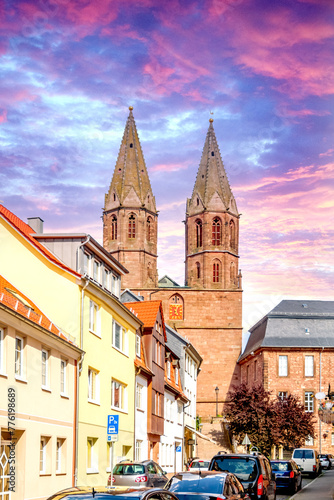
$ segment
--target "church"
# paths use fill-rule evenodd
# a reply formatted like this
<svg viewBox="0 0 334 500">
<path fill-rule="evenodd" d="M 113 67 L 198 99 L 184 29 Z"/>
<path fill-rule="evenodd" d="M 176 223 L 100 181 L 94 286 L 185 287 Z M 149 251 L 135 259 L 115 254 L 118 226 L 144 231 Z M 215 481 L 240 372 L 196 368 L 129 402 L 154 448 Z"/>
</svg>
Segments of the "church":
<svg viewBox="0 0 334 500">
<path fill-rule="evenodd" d="M 130 272 L 122 278 L 122 289 L 128 289 L 147 300 L 161 300 L 166 323 L 191 342 L 203 358 L 200 374 L 198 378 L 197 413 L 204 420 L 222 413 L 227 392 L 235 385 L 240 384 L 240 368 L 237 363 L 242 348 L 242 283 L 239 268 L 239 223 L 240 215 L 224 168 L 211 117 L 195 182 L 190 198 L 186 199 L 185 230 L 185 283 L 181 286 L 167 276 L 158 279 L 157 259 L 158 233 L 158 213 L 133 114 L 134 108 L 130 107 L 119 152 L 110 186 L 105 198 L 103 213 L 103 247 Z"/>
</svg>

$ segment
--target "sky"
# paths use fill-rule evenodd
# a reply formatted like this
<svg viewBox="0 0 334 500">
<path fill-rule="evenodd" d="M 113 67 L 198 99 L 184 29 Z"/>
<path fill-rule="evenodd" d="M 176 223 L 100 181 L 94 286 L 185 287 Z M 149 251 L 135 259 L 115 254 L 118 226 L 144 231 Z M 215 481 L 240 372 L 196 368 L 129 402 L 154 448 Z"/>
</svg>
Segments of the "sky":
<svg viewBox="0 0 334 500">
<path fill-rule="evenodd" d="M 283 299 L 306 299 L 333 300 L 334 266 L 334 139 L 333 121 L 334 101 L 334 2 L 330 0 L 103 0 L 1 0 L 0 8 L 0 202 L 22 219 L 39 216 L 44 219 L 44 232 L 86 232 L 102 242 L 102 209 L 111 179 L 130 106 L 134 107 L 134 115 L 159 214 L 158 268 L 160 277 L 166 274 L 182 285 L 184 281 L 184 224 L 186 199 L 191 196 L 211 116 L 229 181 L 240 212 L 240 267 L 243 276 L 244 324 L 246 330 Z"/>
</svg>

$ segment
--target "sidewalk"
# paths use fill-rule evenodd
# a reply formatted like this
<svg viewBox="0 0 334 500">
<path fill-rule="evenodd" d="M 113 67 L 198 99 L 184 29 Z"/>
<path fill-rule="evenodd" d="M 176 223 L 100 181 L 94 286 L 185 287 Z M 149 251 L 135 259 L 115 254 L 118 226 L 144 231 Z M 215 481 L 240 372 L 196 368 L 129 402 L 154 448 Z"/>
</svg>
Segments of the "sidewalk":
<svg viewBox="0 0 334 500">
<path fill-rule="evenodd" d="M 302 490 L 292 497 L 296 500 L 334 500 L 334 470 L 330 470 L 328 471 L 324 471 L 323 474 L 304 487 Z"/>
</svg>

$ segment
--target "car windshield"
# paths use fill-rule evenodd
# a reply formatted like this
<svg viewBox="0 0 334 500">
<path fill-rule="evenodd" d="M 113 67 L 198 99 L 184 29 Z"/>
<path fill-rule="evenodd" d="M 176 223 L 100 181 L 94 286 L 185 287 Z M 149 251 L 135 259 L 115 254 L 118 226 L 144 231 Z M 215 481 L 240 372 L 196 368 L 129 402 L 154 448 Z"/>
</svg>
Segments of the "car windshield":
<svg viewBox="0 0 334 500">
<path fill-rule="evenodd" d="M 320 454 L 319 457 L 320 458 L 327 459 L 328 458 L 327 455 Z"/>
<path fill-rule="evenodd" d="M 289 463 L 287 462 L 271 462 L 271 466 L 273 471 L 288 471 L 289 469 Z"/>
<path fill-rule="evenodd" d="M 308 450 L 298 449 L 294 451 L 293 458 L 296 459 L 312 459 L 314 456 L 314 454 L 313 450 Z"/>
<path fill-rule="evenodd" d="M 254 459 L 247 457 L 222 457 L 220 458 L 215 458 L 212 470 L 221 471 L 225 471 L 232 472 L 242 482 L 255 481 L 257 474 L 257 469 L 256 462 Z"/>
<path fill-rule="evenodd" d="M 122 463 L 116 465 L 113 470 L 113 475 L 134 475 L 143 474 L 145 473 L 145 469 L 143 465 L 139 464 L 134 464 Z"/>
<path fill-rule="evenodd" d="M 210 476 L 212 477 L 205 477 L 195 476 L 191 478 L 181 477 L 173 477 L 170 485 L 168 489 L 173 492 L 188 492 L 209 493 L 218 494 L 222 493 L 224 485 L 224 477 Z"/>
<path fill-rule="evenodd" d="M 209 464 L 209 461 L 195 461 L 190 464 L 190 468 L 208 468 Z"/>
</svg>

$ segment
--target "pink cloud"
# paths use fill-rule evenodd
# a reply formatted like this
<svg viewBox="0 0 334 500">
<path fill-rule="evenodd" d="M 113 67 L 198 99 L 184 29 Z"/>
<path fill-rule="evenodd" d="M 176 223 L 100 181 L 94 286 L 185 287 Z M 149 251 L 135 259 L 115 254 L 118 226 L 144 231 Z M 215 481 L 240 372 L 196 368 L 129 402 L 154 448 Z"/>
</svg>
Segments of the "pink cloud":
<svg viewBox="0 0 334 500">
<path fill-rule="evenodd" d="M 7 110 L 2 110 L 0 113 L 0 123 L 8 122 L 7 121 Z"/>
<path fill-rule="evenodd" d="M 320 153 L 319 155 L 320 157 L 327 156 L 332 156 L 334 152 L 334 149 L 330 149 L 328 150 L 324 153 Z"/>
</svg>

